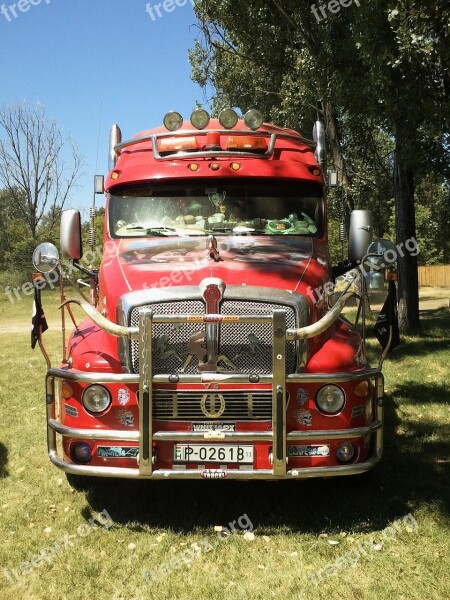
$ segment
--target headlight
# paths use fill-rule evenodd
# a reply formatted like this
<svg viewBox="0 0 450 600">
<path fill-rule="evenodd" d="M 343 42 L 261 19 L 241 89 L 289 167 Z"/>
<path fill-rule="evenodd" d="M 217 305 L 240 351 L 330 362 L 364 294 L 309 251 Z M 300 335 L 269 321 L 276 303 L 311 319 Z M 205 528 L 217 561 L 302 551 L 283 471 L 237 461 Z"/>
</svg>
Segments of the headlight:
<svg viewBox="0 0 450 600">
<path fill-rule="evenodd" d="M 342 389 L 335 385 L 329 384 L 331 385 L 326 385 L 319 389 L 316 395 L 316 405 L 320 411 L 326 414 L 335 414 L 340 413 L 345 403 L 345 395 Z"/>
<path fill-rule="evenodd" d="M 111 396 L 108 390 L 103 385 L 91 385 L 84 390 L 82 397 L 82 402 L 87 411 L 94 413 L 102 413 L 111 405 Z"/>
</svg>

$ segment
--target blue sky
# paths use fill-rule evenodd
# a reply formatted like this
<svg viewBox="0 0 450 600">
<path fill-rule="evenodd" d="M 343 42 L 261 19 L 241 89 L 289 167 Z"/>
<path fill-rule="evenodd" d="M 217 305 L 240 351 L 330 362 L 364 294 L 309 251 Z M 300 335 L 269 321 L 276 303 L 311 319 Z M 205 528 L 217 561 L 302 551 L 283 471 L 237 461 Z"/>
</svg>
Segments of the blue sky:
<svg viewBox="0 0 450 600">
<path fill-rule="evenodd" d="M 168 110 L 178 110 L 187 118 L 198 100 L 208 109 L 202 90 L 190 80 L 188 53 L 198 33 L 195 16 L 190 0 L 182 7 L 172 3 L 172 12 L 153 8 L 153 20 L 145 7 L 160 4 L 160 0 L 33 0 L 22 0 L 22 7 L 30 4 L 25 13 L 16 8 L 19 0 L 0 0 L 6 14 L 0 13 L 0 60 L 1 70 L 0 105 L 23 100 L 33 106 L 39 101 L 57 122 L 64 135 L 70 134 L 76 141 L 85 160 L 85 172 L 71 198 L 70 207 L 82 208 L 85 218 L 92 200 L 93 177 L 95 173 L 101 109 L 102 110 L 97 172 L 106 175 L 107 167 L 109 129 L 117 121 L 127 139 L 139 131 L 159 125 Z"/>
</svg>

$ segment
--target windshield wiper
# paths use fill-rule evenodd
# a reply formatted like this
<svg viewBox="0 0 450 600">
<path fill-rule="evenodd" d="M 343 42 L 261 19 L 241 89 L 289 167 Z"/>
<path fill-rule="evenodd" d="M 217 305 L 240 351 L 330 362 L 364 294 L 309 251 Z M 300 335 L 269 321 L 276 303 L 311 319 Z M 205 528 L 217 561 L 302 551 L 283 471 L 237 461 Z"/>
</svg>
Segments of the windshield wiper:
<svg viewBox="0 0 450 600">
<path fill-rule="evenodd" d="M 176 234 L 177 230 L 175 228 L 165 227 L 161 227 L 159 228 L 147 228 L 146 231 L 147 235 L 161 236 L 162 237 L 168 235 Z"/>
</svg>

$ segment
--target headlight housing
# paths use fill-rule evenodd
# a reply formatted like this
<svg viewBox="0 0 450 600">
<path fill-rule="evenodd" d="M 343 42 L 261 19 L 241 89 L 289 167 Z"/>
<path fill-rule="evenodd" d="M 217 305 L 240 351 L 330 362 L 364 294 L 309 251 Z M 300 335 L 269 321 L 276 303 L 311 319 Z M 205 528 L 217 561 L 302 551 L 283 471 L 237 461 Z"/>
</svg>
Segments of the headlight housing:
<svg viewBox="0 0 450 600">
<path fill-rule="evenodd" d="M 329 415 L 335 415 L 342 411 L 345 404 L 345 393 L 341 388 L 332 384 L 323 386 L 319 389 L 316 395 L 316 407 L 323 413 Z"/>
<path fill-rule="evenodd" d="M 111 403 L 111 394 L 104 386 L 95 384 L 90 386 L 85 389 L 82 395 L 82 404 L 87 411 L 91 413 L 97 414 L 105 412 L 109 407 Z"/>
</svg>

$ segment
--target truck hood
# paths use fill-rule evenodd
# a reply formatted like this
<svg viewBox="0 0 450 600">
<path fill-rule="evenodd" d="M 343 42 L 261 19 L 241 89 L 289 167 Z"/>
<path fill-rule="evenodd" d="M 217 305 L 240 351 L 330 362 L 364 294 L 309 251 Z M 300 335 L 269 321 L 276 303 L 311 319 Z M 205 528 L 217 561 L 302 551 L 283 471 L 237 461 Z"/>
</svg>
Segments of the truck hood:
<svg viewBox="0 0 450 600">
<path fill-rule="evenodd" d="M 122 295 L 133 291 L 181 286 L 198 285 L 204 278 L 215 277 L 222 279 L 226 285 L 243 285 L 275 288 L 307 294 L 308 290 L 320 287 L 329 277 L 326 245 L 323 241 L 311 238 L 287 237 L 257 237 L 235 236 L 217 238 L 220 260 L 216 262 L 208 257 L 206 237 L 194 238 L 172 238 L 117 240 L 106 243 L 100 275 L 100 308 L 106 308 L 111 318 Z"/>
</svg>

